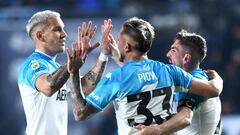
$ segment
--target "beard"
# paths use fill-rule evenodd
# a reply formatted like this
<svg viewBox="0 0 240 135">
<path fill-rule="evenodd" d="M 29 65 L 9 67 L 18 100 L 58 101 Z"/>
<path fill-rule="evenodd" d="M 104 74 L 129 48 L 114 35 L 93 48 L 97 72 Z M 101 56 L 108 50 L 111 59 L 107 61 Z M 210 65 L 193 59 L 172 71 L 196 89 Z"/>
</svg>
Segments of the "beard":
<svg viewBox="0 0 240 135">
<path fill-rule="evenodd" d="M 124 62 L 125 56 L 121 54 L 120 55 L 119 60 L 120 62 Z"/>
<path fill-rule="evenodd" d="M 168 62 L 171 64 L 173 64 L 171 59 L 168 59 Z"/>
</svg>

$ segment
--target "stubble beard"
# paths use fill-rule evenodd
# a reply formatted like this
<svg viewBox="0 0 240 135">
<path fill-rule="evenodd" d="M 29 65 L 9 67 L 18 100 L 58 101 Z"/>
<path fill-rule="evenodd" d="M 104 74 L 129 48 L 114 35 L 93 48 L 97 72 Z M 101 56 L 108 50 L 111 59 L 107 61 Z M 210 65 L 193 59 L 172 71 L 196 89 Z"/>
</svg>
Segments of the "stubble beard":
<svg viewBox="0 0 240 135">
<path fill-rule="evenodd" d="M 124 62 L 125 56 L 122 54 L 120 54 L 119 62 L 120 60 L 120 62 Z"/>
</svg>

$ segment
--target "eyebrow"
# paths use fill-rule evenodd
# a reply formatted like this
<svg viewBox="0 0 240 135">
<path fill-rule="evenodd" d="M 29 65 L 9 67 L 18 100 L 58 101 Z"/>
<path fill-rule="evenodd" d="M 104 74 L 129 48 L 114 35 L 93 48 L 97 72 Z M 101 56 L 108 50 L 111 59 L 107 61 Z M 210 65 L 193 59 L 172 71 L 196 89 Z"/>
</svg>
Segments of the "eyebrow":
<svg viewBox="0 0 240 135">
<path fill-rule="evenodd" d="M 52 29 L 60 29 L 58 28 L 62 29 L 65 28 L 59 25 L 56 26 L 53 26 Z"/>
<path fill-rule="evenodd" d="M 55 26 L 53 27 L 55 28 L 63 28 L 59 25 Z"/>
<path fill-rule="evenodd" d="M 180 50 L 176 47 L 172 46 L 171 45 L 171 49 L 176 49 L 178 51 Z"/>
</svg>

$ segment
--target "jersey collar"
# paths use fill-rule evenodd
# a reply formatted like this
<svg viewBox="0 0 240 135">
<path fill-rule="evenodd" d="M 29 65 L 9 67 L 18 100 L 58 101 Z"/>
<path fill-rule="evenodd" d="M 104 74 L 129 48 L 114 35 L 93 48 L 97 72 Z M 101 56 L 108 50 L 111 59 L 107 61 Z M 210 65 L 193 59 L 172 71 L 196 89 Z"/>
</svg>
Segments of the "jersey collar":
<svg viewBox="0 0 240 135">
<path fill-rule="evenodd" d="M 54 62 L 56 60 L 56 56 L 52 57 L 53 56 L 48 55 L 41 51 L 36 49 L 35 52 L 37 52 L 53 60 Z"/>
</svg>

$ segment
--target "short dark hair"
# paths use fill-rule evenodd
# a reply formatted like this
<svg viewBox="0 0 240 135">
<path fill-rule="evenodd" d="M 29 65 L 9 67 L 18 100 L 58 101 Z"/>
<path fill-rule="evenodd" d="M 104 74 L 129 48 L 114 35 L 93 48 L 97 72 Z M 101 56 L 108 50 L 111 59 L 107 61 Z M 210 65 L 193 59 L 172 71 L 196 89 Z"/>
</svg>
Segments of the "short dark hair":
<svg viewBox="0 0 240 135">
<path fill-rule="evenodd" d="M 181 31 L 177 33 L 174 39 L 175 42 L 175 40 L 179 40 L 179 41 L 184 48 L 189 50 L 192 55 L 192 63 L 201 63 L 204 58 L 206 57 L 207 51 L 207 47 L 206 40 L 201 36 L 197 34 L 193 33 L 191 33 L 185 30 L 181 30 Z"/>
<path fill-rule="evenodd" d="M 143 53 L 148 52 L 151 47 L 152 43 L 153 40 L 155 35 L 153 26 L 148 22 L 143 20 L 136 17 L 133 17 L 126 21 L 125 22 L 123 25 L 123 29 L 122 34 L 125 34 L 131 37 L 136 43 L 137 44 L 133 45 L 135 49 Z"/>
</svg>

